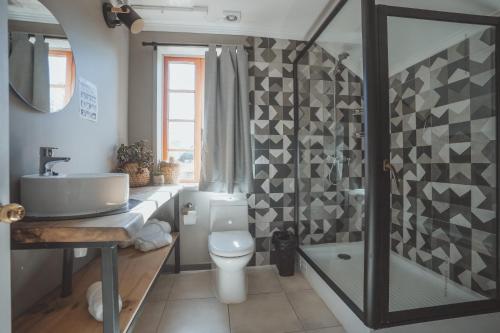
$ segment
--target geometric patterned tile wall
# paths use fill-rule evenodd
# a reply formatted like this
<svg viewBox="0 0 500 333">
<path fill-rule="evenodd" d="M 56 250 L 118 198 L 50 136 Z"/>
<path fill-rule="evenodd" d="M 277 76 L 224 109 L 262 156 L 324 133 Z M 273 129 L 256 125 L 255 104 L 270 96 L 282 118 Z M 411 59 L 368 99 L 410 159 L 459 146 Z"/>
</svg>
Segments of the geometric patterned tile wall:
<svg viewBox="0 0 500 333">
<path fill-rule="evenodd" d="M 393 186 L 391 198 L 392 218 L 391 246 L 393 251 L 466 287 L 487 296 L 493 296 L 496 290 L 495 277 L 497 259 L 495 253 L 497 216 L 496 211 L 496 154 L 497 145 L 496 138 L 494 29 L 487 29 L 406 69 L 390 78 L 391 144 L 391 161 L 397 170 L 401 181 L 399 187 Z"/>
<path fill-rule="evenodd" d="M 255 265 L 266 265 L 274 262 L 271 240 L 272 233 L 277 230 L 294 230 L 294 203 L 295 199 L 294 166 L 295 148 L 293 144 L 294 132 L 293 89 L 293 62 L 299 50 L 306 46 L 304 42 L 266 38 L 249 38 L 249 44 L 253 46 L 253 52 L 249 51 L 250 100 L 252 147 L 252 151 L 254 158 L 254 193 L 248 195 L 250 231 L 256 242 L 256 253 L 250 264 Z"/>
<path fill-rule="evenodd" d="M 360 241 L 363 237 L 364 196 L 353 190 L 363 188 L 363 156 L 362 137 L 363 123 L 361 79 L 342 64 L 337 75 L 333 72 L 337 60 L 319 45 L 314 45 L 301 60 L 298 68 L 299 90 L 299 173 L 299 241 L 303 244 L 311 244 Z"/>
</svg>

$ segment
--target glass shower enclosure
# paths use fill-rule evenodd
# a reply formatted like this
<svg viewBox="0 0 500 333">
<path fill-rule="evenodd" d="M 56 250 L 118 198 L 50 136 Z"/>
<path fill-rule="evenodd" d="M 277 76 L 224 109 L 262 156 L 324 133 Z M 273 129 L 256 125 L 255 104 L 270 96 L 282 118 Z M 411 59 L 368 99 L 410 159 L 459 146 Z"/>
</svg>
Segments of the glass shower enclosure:
<svg viewBox="0 0 500 333">
<path fill-rule="evenodd" d="M 439 8 L 444 4 L 416 1 L 378 1 L 344 0 L 339 2 L 294 62 L 295 83 L 296 191 L 296 213 L 299 253 L 344 302 L 368 327 L 377 328 L 483 313 L 500 311 L 498 252 L 499 247 L 497 142 L 498 138 L 498 49 L 500 18 L 492 15 L 499 10 L 473 2 Z"/>
</svg>

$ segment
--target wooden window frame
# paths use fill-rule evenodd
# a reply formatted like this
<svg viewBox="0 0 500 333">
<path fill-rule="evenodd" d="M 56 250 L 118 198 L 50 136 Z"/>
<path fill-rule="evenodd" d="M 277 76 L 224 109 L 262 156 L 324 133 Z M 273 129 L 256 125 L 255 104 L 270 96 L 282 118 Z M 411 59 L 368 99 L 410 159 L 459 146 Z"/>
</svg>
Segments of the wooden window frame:
<svg viewBox="0 0 500 333">
<path fill-rule="evenodd" d="M 63 86 L 65 89 L 65 94 L 64 103 L 68 103 L 74 89 L 75 81 L 75 64 L 73 60 L 73 55 L 72 51 L 66 50 L 51 49 L 49 52 L 49 57 L 52 56 L 57 57 L 66 58 L 66 76 L 65 80 L 66 84 L 62 85 L 56 84 L 51 84 L 50 87 L 62 88 Z"/>
<path fill-rule="evenodd" d="M 178 181 L 185 183 L 199 182 L 201 166 L 201 142 L 202 128 L 203 100 L 204 78 L 204 70 L 205 62 L 203 57 L 164 56 L 163 67 L 163 109 L 162 132 L 162 160 L 169 160 L 168 151 L 188 152 L 193 150 L 194 173 L 192 179 L 181 179 Z M 168 139 L 168 131 L 170 119 L 168 106 L 169 92 L 170 94 L 168 75 L 169 63 L 191 63 L 195 65 L 195 88 L 194 92 L 195 96 L 194 134 L 194 149 L 170 149 Z M 175 119 L 174 122 L 181 122 L 183 119 Z M 185 122 L 192 122 L 190 119 Z"/>
</svg>

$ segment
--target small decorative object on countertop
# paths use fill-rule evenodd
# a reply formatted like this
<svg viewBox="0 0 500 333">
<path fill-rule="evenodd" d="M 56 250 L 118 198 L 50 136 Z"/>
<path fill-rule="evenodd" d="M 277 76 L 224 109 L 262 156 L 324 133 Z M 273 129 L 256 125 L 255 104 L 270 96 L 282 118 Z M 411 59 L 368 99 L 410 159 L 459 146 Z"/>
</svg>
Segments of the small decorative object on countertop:
<svg viewBox="0 0 500 333">
<path fill-rule="evenodd" d="M 122 144 L 118 150 L 117 155 L 119 165 L 118 166 L 119 171 L 129 174 L 130 187 L 136 187 L 145 186 L 149 184 L 151 180 L 150 169 L 152 169 L 154 163 L 152 150 L 147 146 L 146 141 L 143 140 L 127 146 Z"/>
<path fill-rule="evenodd" d="M 175 159 L 172 157 L 170 157 L 169 161 L 164 161 L 160 162 L 160 168 L 163 174 L 165 179 L 164 179 L 166 184 L 177 184 L 179 179 L 179 176 L 180 164 L 175 162 Z"/>
<path fill-rule="evenodd" d="M 155 166 L 153 173 L 153 184 L 157 186 L 160 186 L 164 184 L 165 182 L 165 178 L 163 173 L 161 169 L 161 164 L 159 163 L 158 162 Z"/>
</svg>

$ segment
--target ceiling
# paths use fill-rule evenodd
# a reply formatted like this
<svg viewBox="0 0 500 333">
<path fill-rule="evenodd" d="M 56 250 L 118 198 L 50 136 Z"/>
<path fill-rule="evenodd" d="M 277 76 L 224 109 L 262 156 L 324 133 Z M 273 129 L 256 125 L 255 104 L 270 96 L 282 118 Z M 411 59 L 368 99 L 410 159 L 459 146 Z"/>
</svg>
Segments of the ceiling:
<svg viewBox="0 0 500 333">
<path fill-rule="evenodd" d="M 145 19 L 145 31 L 161 31 L 224 34 L 304 40 L 308 38 L 309 30 L 323 18 L 322 14 L 338 0 L 128 0 L 120 3 L 127 3 L 133 6 L 142 6 L 134 9 Z M 37 0 L 9 0 L 9 17 L 13 19 L 47 23 L 57 23 L 55 19 L 47 9 Z M 224 18 L 224 11 L 232 11 L 241 13 L 241 18 L 239 22 L 227 22 Z M 119 4 L 120 0 L 110 0 L 115 4 Z M 156 8 L 144 8 L 144 6 L 156 6 Z M 161 10 L 158 6 L 166 8 Z"/>
<path fill-rule="evenodd" d="M 8 0 L 8 15 L 9 19 L 34 22 L 45 23 L 58 24 L 58 22 L 52 14 L 43 4 L 38 1 L 34 0 Z"/>
<path fill-rule="evenodd" d="M 304 40 L 309 30 L 326 7 L 333 0 L 130 0 L 129 5 L 139 5 L 170 6 L 168 10 L 162 11 L 158 9 L 143 9 L 137 8 L 136 11 L 145 19 L 145 31 L 164 31 L 242 35 Z M 224 11 L 232 11 L 241 12 L 241 22 L 228 22 L 224 20 Z M 191 7 L 196 10 L 186 10 Z"/>
<path fill-rule="evenodd" d="M 344 64 L 357 75 L 362 78 L 362 42 L 361 19 L 361 0 L 349 0 L 343 7 L 333 20 L 318 38 L 317 43 L 337 59 L 340 53 L 347 52 L 350 56 L 344 60 Z"/>
<path fill-rule="evenodd" d="M 257 36 L 288 39 L 308 40 L 312 34 L 338 0 L 127 0 L 131 6 L 143 6 L 135 8 L 145 20 L 145 31 L 160 31 L 206 33 Z M 431 22 L 418 22 L 407 19 L 394 21 L 389 28 L 389 39 L 391 72 L 395 71 L 433 54 L 457 42 L 479 28 L 462 24 Z M 347 52 L 351 55 L 345 60 L 346 65 L 362 77 L 361 16 L 361 0 L 348 0 L 342 11 L 338 14 L 317 41 L 322 46 L 335 56 L 343 52 Z M 376 0 L 377 4 L 395 5 L 408 7 L 487 15 L 500 15 L 500 0 Z M 48 10 L 36 0 L 9 0 L 9 18 L 49 23 L 58 22 Z M 227 22 L 224 18 L 224 11 L 232 11 L 241 13 L 241 20 L 237 22 Z M 154 10 L 147 6 L 157 6 Z M 121 0 L 112 0 L 114 4 Z M 164 11 L 157 7 L 164 7 Z"/>
</svg>

